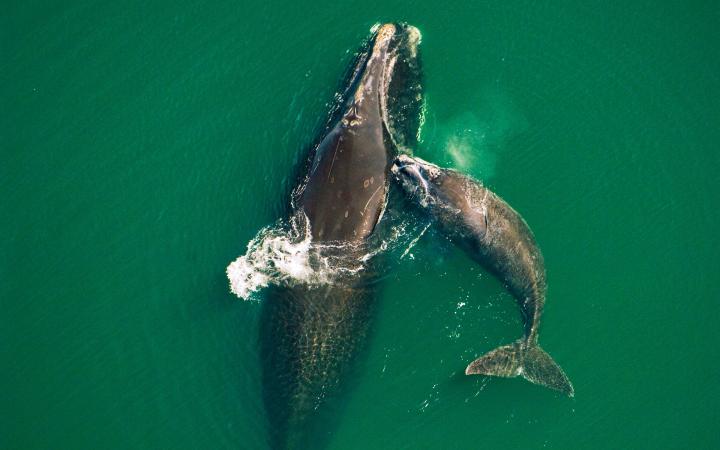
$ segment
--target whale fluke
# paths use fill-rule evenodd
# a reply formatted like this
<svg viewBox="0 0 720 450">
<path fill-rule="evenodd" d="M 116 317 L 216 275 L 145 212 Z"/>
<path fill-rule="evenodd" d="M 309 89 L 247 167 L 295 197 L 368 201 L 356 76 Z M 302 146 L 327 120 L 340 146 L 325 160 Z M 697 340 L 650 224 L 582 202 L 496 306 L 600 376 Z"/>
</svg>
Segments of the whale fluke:
<svg viewBox="0 0 720 450">
<path fill-rule="evenodd" d="M 570 381 L 559 365 L 542 349 L 537 345 L 530 345 L 521 340 L 513 344 L 499 347 L 485 354 L 468 365 L 465 372 L 467 376 L 473 374 L 506 377 L 515 377 L 519 375 L 531 382 L 563 393 L 571 397 L 574 397 L 574 390 Z"/>
</svg>

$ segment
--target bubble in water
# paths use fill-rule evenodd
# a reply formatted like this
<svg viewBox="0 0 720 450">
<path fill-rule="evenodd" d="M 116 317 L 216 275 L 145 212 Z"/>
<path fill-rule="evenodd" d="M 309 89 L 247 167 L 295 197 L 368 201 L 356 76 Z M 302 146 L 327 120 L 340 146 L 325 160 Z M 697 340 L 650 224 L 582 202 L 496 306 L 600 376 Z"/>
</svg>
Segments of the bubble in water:
<svg viewBox="0 0 720 450">
<path fill-rule="evenodd" d="M 527 122 L 523 114 L 517 109 L 509 96 L 498 87 L 494 86 L 480 90 L 476 97 L 475 105 L 469 110 L 459 113 L 441 125 L 440 145 L 435 151 L 445 152 L 437 156 L 428 156 L 431 160 L 434 159 L 443 164 L 450 164 L 454 167 L 484 179 L 494 178 L 498 157 L 504 151 L 508 138 L 527 129 Z"/>
</svg>

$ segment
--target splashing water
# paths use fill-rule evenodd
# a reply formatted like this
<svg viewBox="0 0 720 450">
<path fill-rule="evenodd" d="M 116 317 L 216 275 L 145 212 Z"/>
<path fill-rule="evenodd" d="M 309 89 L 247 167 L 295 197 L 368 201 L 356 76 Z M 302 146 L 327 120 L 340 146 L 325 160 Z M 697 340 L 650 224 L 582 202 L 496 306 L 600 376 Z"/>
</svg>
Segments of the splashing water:
<svg viewBox="0 0 720 450">
<path fill-rule="evenodd" d="M 266 286 L 273 280 L 280 280 L 285 277 L 301 279 L 307 278 L 312 271 L 309 265 L 309 258 L 310 238 L 306 237 L 298 241 L 280 226 L 272 226 L 261 229 L 258 233 L 248 244 L 246 254 L 238 258 L 227 267 L 226 271 L 230 284 L 231 291 L 240 298 L 248 300 L 251 294 Z"/>
<path fill-rule="evenodd" d="M 300 221 L 295 217 L 288 223 L 280 221 L 273 225 L 262 228 L 248 244 L 246 253 L 229 264 L 226 270 L 231 292 L 243 300 L 251 300 L 255 298 L 253 294 L 272 284 L 279 286 L 318 285 L 345 282 L 367 267 L 369 261 L 380 254 L 397 249 L 406 255 L 426 230 L 427 226 L 421 231 L 415 222 L 389 212 L 380 232 L 366 242 L 361 244 L 346 242 L 322 243 L 313 242 L 307 220 L 303 215 Z"/>
<path fill-rule="evenodd" d="M 320 244 L 312 242 L 307 219 L 303 216 L 301 221 L 294 217 L 289 225 L 282 221 L 262 229 L 256 235 L 248 244 L 246 253 L 235 260 L 226 269 L 231 291 L 240 298 L 247 300 L 252 298 L 252 294 L 269 285 L 290 286 L 298 284 L 315 285 L 333 283 L 348 275 L 356 273 L 364 267 L 362 257 L 357 257 L 356 246 L 350 243 L 326 243 Z"/>
</svg>

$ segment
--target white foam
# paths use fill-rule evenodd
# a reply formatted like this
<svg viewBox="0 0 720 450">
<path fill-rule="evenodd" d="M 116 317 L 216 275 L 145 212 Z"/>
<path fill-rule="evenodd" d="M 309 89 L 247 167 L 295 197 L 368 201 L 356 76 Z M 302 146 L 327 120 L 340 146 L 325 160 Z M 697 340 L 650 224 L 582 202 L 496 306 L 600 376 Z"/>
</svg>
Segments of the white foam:
<svg viewBox="0 0 720 450">
<path fill-rule="evenodd" d="M 246 300 L 250 299 L 251 294 L 267 286 L 271 281 L 288 277 L 299 279 L 307 278 L 313 270 L 309 266 L 308 252 L 310 245 L 310 237 L 298 241 L 292 237 L 291 233 L 284 232 L 278 227 L 264 227 L 248 244 L 246 254 L 238 258 L 227 267 L 226 271 L 230 284 L 231 291 L 237 296 Z"/>
<path fill-rule="evenodd" d="M 343 276 L 355 273 L 363 269 L 366 255 L 361 253 L 359 257 L 347 257 L 355 254 L 352 244 L 313 244 L 308 227 L 293 222 L 290 226 L 280 223 L 261 229 L 248 244 L 246 253 L 228 265 L 226 272 L 230 285 L 231 292 L 240 298 L 246 300 L 252 299 L 254 293 L 271 284 L 281 286 L 329 284 L 339 280 Z"/>
<path fill-rule="evenodd" d="M 312 286 L 345 282 L 357 276 L 375 256 L 393 250 L 405 250 L 403 258 L 417 242 L 427 229 L 427 224 L 422 231 L 411 225 L 407 218 L 394 211 L 383 220 L 384 225 L 367 241 L 361 244 L 345 242 L 325 243 L 312 242 L 310 230 L 305 217 L 293 219 L 290 224 L 281 221 L 274 225 L 261 229 L 247 245 L 246 252 L 228 265 L 226 270 L 231 292 L 243 300 L 252 300 L 257 298 L 253 294 L 270 285 L 285 286 L 308 285 Z"/>
</svg>

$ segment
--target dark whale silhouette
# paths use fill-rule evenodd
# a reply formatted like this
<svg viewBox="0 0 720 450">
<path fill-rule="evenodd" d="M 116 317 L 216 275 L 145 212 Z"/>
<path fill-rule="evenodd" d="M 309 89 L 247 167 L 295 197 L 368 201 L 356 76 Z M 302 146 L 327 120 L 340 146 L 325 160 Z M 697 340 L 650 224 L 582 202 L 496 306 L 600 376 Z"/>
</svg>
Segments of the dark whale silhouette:
<svg viewBox="0 0 720 450">
<path fill-rule="evenodd" d="M 357 264 L 369 250 L 367 242 L 383 214 L 387 200 L 391 167 L 398 147 L 415 144 L 421 108 L 420 72 L 417 55 L 419 32 L 413 27 L 402 24 L 386 24 L 378 27 L 358 57 L 347 79 L 343 99 L 310 157 L 306 172 L 292 196 L 292 216 L 312 238 L 312 243 L 321 256 L 332 256 L 339 266 Z M 339 282 L 311 286 L 271 287 L 264 300 L 260 328 L 260 349 L 263 374 L 263 390 L 270 431 L 270 447 L 275 448 L 322 448 L 329 438 L 341 404 L 337 394 L 368 334 L 376 283 L 373 264 L 365 264 L 362 270 L 350 273 Z"/>
<path fill-rule="evenodd" d="M 433 216 L 445 234 L 461 247 L 473 258 L 500 278 L 518 301 L 525 324 L 524 337 L 512 344 L 499 347 L 472 362 L 466 369 L 466 374 L 479 374 L 506 377 L 522 376 L 530 381 L 573 396 L 574 390 L 570 381 L 561 368 L 538 344 L 538 330 L 545 300 L 546 288 L 545 270 L 542 256 L 529 227 L 519 214 L 499 197 L 474 179 L 453 170 L 442 168 L 417 158 L 402 155 L 397 158 L 392 170 L 401 185 L 419 205 Z"/>
</svg>

